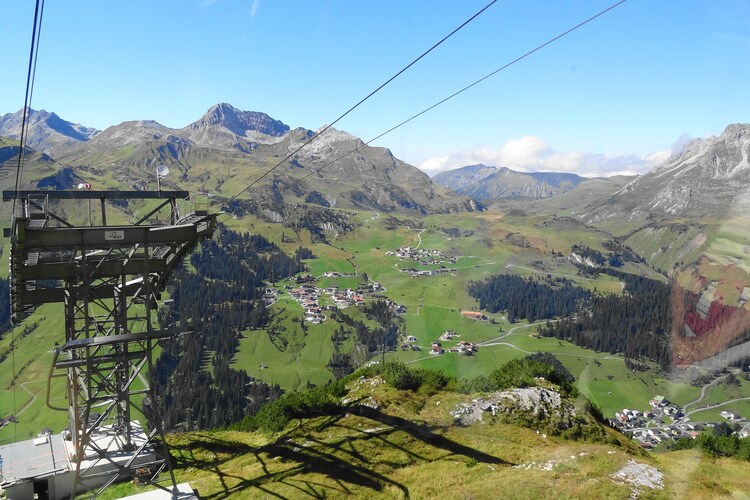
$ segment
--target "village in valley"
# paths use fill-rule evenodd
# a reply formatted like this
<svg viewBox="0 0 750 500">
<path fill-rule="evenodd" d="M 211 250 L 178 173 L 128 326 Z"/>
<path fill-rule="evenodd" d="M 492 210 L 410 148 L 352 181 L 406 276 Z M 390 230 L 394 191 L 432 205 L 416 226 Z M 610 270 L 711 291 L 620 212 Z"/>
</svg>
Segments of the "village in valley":
<svg viewBox="0 0 750 500">
<path fill-rule="evenodd" d="M 292 299 L 298 302 L 304 308 L 304 321 L 314 324 L 322 324 L 326 319 L 325 310 L 342 309 L 352 306 L 360 306 L 364 304 L 366 298 L 377 298 L 386 301 L 396 314 L 403 314 L 407 311 L 405 306 L 399 305 L 382 295 L 385 289 L 381 284 L 367 279 L 367 283 L 361 283 L 354 289 L 349 288 L 341 289 L 335 284 L 321 289 L 315 285 L 318 279 L 309 275 L 302 275 L 295 279 L 297 286 L 285 285 L 284 289 Z M 269 286 L 265 291 L 263 299 L 266 305 L 269 306 L 276 302 L 282 291 L 277 288 Z M 325 272 L 319 277 L 324 278 L 346 278 L 359 276 L 355 273 Z M 321 305 L 321 297 L 327 297 L 329 305 Z"/>
<path fill-rule="evenodd" d="M 405 246 L 393 251 L 388 251 L 385 255 L 395 256 L 404 261 L 409 261 L 417 263 L 423 267 L 430 266 L 439 266 L 438 268 L 430 269 L 402 268 L 400 272 L 407 273 L 413 277 L 433 276 L 438 274 L 455 273 L 457 269 L 448 267 L 447 264 L 456 264 L 459 257 L 453 256 L 448 256 L 443 252 L 438 250 L 420 249 Z"/>
<path fill-rule="evenodd" d="M 371 280 L 365 275 L 330 271 L 326 271 L 316 278 L 308 274 L 295 277 L 295 285 L 284 285 L 282 289 L 271 286 L 267 287 L 263 297 L 264 303 L 269 306 L 276 302 L 281 294 L 288 293 L 289 297 L 300 304 L 304 311 L 303 320 L 316 325 L 323 323 L 327 317 L 325 311 L 363 305 L 367 299 L 376 299 L 385 300 L 396 314 L 402 315 L 406 313 L 406 306 L 397 304 L 383 295 L 386 290 L 380 283 Z M 419 270 L 412 268 L 402 268 L 400 272 L 409 273 L 412 277 L 431 276 L 443 273 L 455 273 L 456 269 L 447 267 L 448 264 L 456 264 L 458 256 L 449 256 L 439 250 L 423 249 L 407 246 L 403 246 L 396 250 L 387 251 L 385 255 L 398 257 L 402 261 L 414 262 L 421 266 L 440 266 L 436 268 Z M 436 340 L 427 345 L 420 345 L 417 337 L 403 333 L 405 338 L 399 347 L 402 351 L 426 351 L 433 356 L 451 353 L 463 356 L 474 356 L 480 348 L 476 343 L 459 340 L 461 334 L 448 329 Z M 341 288 L 336 285 L 330 285 L 323 288 L 315 285 L 321 278 L 348 278 L 361 276 L 366 280 L 355 288 Z M 461 315 L 466 318 L 485 322 L 489 318 L 480 311 L 461 310 Z M 448 347 L 445 342 L 456 342 Z"/>
<path fill-rule="evenodd" d="M 319 278 L 343 278 L 358 277 L 357 273 L 349 273 L 326 271 L 317 278 L 309 275 L 298 276 L 295 280 L 297 286 L 285 285 L 284 289 L 292 299 L 298 302 L 304 308 L 304 320 L 313 324 L 322 324 L 326 319 L 325 311 L 332 308 L 341 309 L 364 304 L 366 298 L 375 298 L 387 301 L 396 314 L 405 314 L 406 306 L 399 305 L 382 295 L 386 290 L 380 283 L 371 280 L 364 275 L 366 282 L 358 285 L 355 289 L 349 288 L 340 289 L 336 284 L 321 288 L 315 285 Z M 423 266 L 439 266 L 438 268 L 418 270 L 414 268 L 402 268 L 401 272 L 409 274 L 413 277 L 430 276 L 447 273 L 456 273 L 456 268 L 450 268 L 445 264 L 455 264 L 460 257 L 447 255 L 439 250 L 420 249 L 407 246 L 403 246 L 396 250 L 386 252 L 386 255 L 398 257 L 401 261 L 411 261 Z M 264 304 L 268 307 L 277 301 L 282 290 L 268 285 L 263 297 Z M 328 298 L 329 305 L 321 305 L 320 300 L 324 296 Z M 476 319 L 487 319 L 483 315 L 472 311 Z M 431 354 L 442 354 L 442 351 L 432 349 Z M 418 351 L 420 346 L 414 346 Z"/>
<path fill-rule="evenodd" d="M 678 406 L 659 394 L 648 402 L 649 408 L 643 411 L 627 408 L 615 413 L 615 418 L 609 418 L 610 425 L 639 442 L 641 447 L 649 450 L 668 440 L 687 438 L 695 439 L 701 431 L 721 426 L 721 422 L 712 422 L 692 421 L 683 407 Z M 727 431 L 736 435 L 741 438 L 750 437 L 750 420 L 729 411 L 722 411 L 720 415 L 727 425 Z M 712 408 L 708 404 L 704 409 Z"/>
<path fill-rule="evenodd" d="M 273 305 L 283 293 L 303 307 L 303 321 L 316 325 L 323 323 L 327 318 L 326 311 L 364 305 L 369 299 L 385 300 L 395 313 L 401 315 L 406 314 L 406 306 L 398 304 L 384 296 L 386 289 L 379 283 L 372 280 L 365 274 L 326 271 L 316 277 L 306 274 L 295 277 L 293 284 L 286 284 L 282 287 L 267 286 L 263 299 L 267 306 Z M 642 448 L 649 450 L 670 440 L 685 438 L 694 438 L 703 430 L 723 425 L 740 437 L 750 437 L 750 420 L 725 410 L 720 414 L 726 422 L 704 422 L 692 421 L 689 415 L 697 410 L 690 411 L 658 395 L 648 402 L 648 409 L 642 410 L 625 408 L 615 413 L 614 418 L 608 418 L 610 425 L 638 442 Z M 403 246 L 396 250 L 386 251 L 387 255 L 409 263 L 409 267 L 402 265 L 399 272 L 408 273 L 412 278 L 457 272 L 454 266 L 460 257 L 447 255 L 439 250 Z M 451 354 L 468 357 L 475 356 L 479 350 L 478 343 L 461 340 L 461 334 L 453 330 L 445 330 L 436 340 L 421 342 L 416 336 L 403 332 L 397 348 L 401 351 L 420 351 L 432 356 Z M 488 317 L 482 311 L 468 310 L 458 310 L 464 318 L 479 321 L 489 321 Z M 362 282 L 350 288 L 330 283 L 336 279 L 361 278 Z M 328 279 L 326 286 L 318 286 L 319 281 Z M 423 269 L 415 269 L 416 264 Z"/>
</svg>

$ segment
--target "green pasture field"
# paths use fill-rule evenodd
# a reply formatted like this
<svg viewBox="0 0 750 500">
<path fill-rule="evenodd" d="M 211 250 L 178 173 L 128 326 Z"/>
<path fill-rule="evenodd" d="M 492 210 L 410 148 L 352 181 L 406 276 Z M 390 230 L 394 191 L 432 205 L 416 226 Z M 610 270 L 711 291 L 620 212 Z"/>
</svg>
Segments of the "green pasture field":
<svg viewBox="0 0 750 500">
<path fill-rule="evenodd" d="M 426 367 L 439 369 L 450 375 L 463 378 L 487 373 L 500 364 L 530 352 L 544 351 L 553 353 L 579 378 L 579 389 L 609 415 L 626 407 L 645 408 L 654 395 L 661 394 L 678 403 L 685 403 L 697 397 L 698 389 L 684 384 L 675 384 L 651 373 L 630 373 L 621 357 L 595 352 L 559 340 L 529 337 L 536 327 L 520 330 L 496 341 L 497 345 L 480 347 L 479 353 L 472 358 L 449 353 L 433 357 L 428 354 L 430 343 L 448 329 L 461 334 L 460 340 L 479 342 L 494 339 L 507 333 L 511 327 L 500 314 L 494 315 L 497 324 L 463 318 L 459 311 L 475 309 L 478 303 L 465 291 L 467 283 L 506 271 L 529 276 L 532 272 L 517 268 L 506 269 L 505 264 L 511 258 L 522 265 L 539 255 L 549 267 L 557 264 L 542 253 L 553 250 L 567 252 L 574 243 L 583 244 L 601 251 L 607 235 L 583 228 L 564 233 L 544 226 L 545 217 L 506 216 L 495 213 L 427 216 L 422 219 L 420 227 L 403 217 L 393 216 L 403 222 L 394 229 L 386 229 L 389 217 L 383 214 L 373 219 L 375 213 L 359 212 L 358 217 L 364 222 L 354 232 L 339 237 L 334 244 L 333 255 L 320 245 L 316 251 L 318 258 L 307 262 L 313 276 L 328 271 L 351 272 L 351 266 L 387 287 L 386 295 L 398 303 L 407 306 L 404 334 L 416 336 L 423 350 L 389 352 L 387 357 Z M 279 352 L 261 332 L 252 332 L 242 340 L 235 363 L 237 367 L 245 367 L 254 376 L 289 387 L 298 387 L 309 379 L 313 382 L 331 376 L 320 366 L 325 364 L 322 359 L 316 359 L 319 368 L 313 369 L 304 363 L 304 355 Z M 407 245 L 461 256 L 456 264 L 446 266 L 458 269 L 455 273 L 413 278 L 399 270 L 405 267 L 423 268 L 417 263 L 386 255 L 387 251 Z M 605 293 L 621 293 L 621 286 L 616 278 L 604 275 L 592 282 L 570 274 L 571 279 L 583 286 Z M 328 322 L 318 326 L 311 325 L 303 345 L 323 357 L 330 357 L 333 351 L 311 345 L 330 340 L 311 333 L 334 325 Z M 535 251 L 521 249 L 505 242 L 505 235 L 516 232 L 533 243 Z M 470 236 L 449 236 L 442 229 L 453 227 L 475 232 Z M 257 370 L 261 358 L 270 360 L 268 370 Z M 327 279 L 318 284 L 322 287 L 341 280 Z M 570 265 L 565 261 L 561 274 L 571 273 Z M 632 271 L 651 272 L 639 267 Z M 444 342 L 444 348 L 453 344 Z"/>
<path fill-rule="evenodd" d="M 449 375 L 459 378 L 469 378 L 488 373 L 498 366 L 512 359 L 518 358 L 537 352 L 549 352 L 555 355 L 576 377 L 579 390 L 602 409 L 606 416 L 613 416 L 615 411 L 620 411 L 624 408 L 647 409 L 649 399 L 660 393 L 675 403 L 684 404 L 698 397 L 699 389 L 687 384 L 677 384 L 655 375 L 653 371 L 634 373 L 628 370 L 621 356 L 595 352 L 555 338 L 539 338 L 530 335 L 536 332 L 536 326 L 518 328 L 511 333 L 499 333 L 488 339 L 477 339 L 475 335 L 466 335 L 456 340 L 442 343 L 446 350 L 459 340 L 482 341 L 496 345 L 482 345 L 474 356 L 464 356 L 448 352 L 435 357 L 428 353 L 431 339 L 426 343 L 420 337 L 418 344 L 428 346 L 421 351 L 400 351 L 388 354 L 390 358 L 400 360 L 410 365 L 440 370 Z M 496 341 L 489 340 L 501 336 Z"/>
<path fill-rule="evenodd" d="M 582 244 L 601 251 L 609 234 L 579 226 L 567 231 L 556 229 L 549 216 L 511 214 L 495 212 L 435 215 L 420 218 L 361 211 L 351 217 L 358 226 L 352 232 L 338 236 L 331 244 L 313 243 L 309 232 L 294 230 L 250 216 L 242 218 L 223 217 L 231 229 L 261 234 L 290 254 L 301 245 L 311 249 L 317 258 L 304 261 L 312 275 L 317 277 L 328 271 L 360 274 L 356 277 L 320 279 L 316 285 L 355 288 L 364 273 L 387 288 L 383 295 L 407 307 L 403 334 L 417 337 L 424 351 L 387 353 L 388 358 L 441 370 L 460 379 L 485 374 L 506 361 L 537 351 L 553 352 L 579 380 L 578 387 L 608 415 L 627 407 L 644 409 L 652 397 L 659 393 L 680 404 L 697 398 L 698 388 L 672 383 L 652 372 L 629 373 L 620 356 L 598 353 L 555 339 L 533 338 L 536 327 L 512 329 L 524 324 L 509 325 L 502 313 L 490 315 L 495 323 L 464 318 L 460 311 L 477 309 L 479 303 L 466 292 L 467 284 L 500 273 L 533 274 L 519 267 L 506 268 L 506 264 L 528 267 L 542 266 L 535 274 L 559 274 L 569 276 L 578 284 L 605 293 L 620 293 L 619 279 L 604 275 L 591 282 L 574 275 L 577 271 L 566 259 L 554 258 L 551 250 L 567 254 L 573 244 Z M 268 330 L 244 331 L 232 366 L 245 370 L 253 377 L 291 389 L 330 382 L 333 373 L 326 366 L 334 352 L 346 354 L 354 349 L 353 339 L 335 349 L 330 335 L 341 326 L 329 318 L 322 325 L 301 324 L 302 307 L 283 292 L 271 310 L 276 315 L 273 325 L 287 344 L 281 349 L 269 340 Z M 55 341 L 62 341 L 62 308 L 53 305 L 42 308 L 28 321 L 47 316 L 37 332 L 18 341 L 16 365 L 19 375 L 16 396 L 18 406 L 32 397 L 18 387 L 23 384 L 38 397 L 23 414 L 23 432 L 35 432 L 45 426 L 58 430 L 68 423 L 66 413 L 46 411 L 43 401 L 47 385 L 37 380 L 46 380 L 51 360 L 50 351 Z M 400 270 L 406 267 L 426 269 L 418 264 L 385 253 L 406 246 L 440 250 L 449 256 L 459 256 L 456 264 L 445 263 L 456 272 L 427 277 L 411 277 Z M 483 346 L 473 358 L 450 353 L 434 357 L 428 355 L 430 343 L 448 329 L 458 332 L 463 340 L 496 344 Z M 0 402 L 5 410 L 12 369 L 8 359 L 0 364 Z M 359 309 L 349 308 L 345 312 L 359 320 L 366 319 Z M 9 441 L 7 428 L 0 431 L 0 443 Z M 525 248 L 509 243 L 511 233 L 516 242 L 527 241 Z M 653 273 L 642 266 L 630 268 L 633 272 Z M 6 334 L 0 342 L 0 351 L 9 342 Z M 62 384 L 54 392 L 63 395 Z M 290 279 L 276 285 L 294 284 Z M 377 327 L 371 320 L 365 321 L 370 327 Z"/>
<path fill-rule="evenodd" d="M 352 276 L 348 277 L 342 277 L 320 278 L 317 282 L 315 286 L 322 289 L 325 289 L 332 286 L 338 286 L 340 290 L 351 289 L 356 290 L 359 285 L 364 283 L 364 282 L 361 276 Z"/>
<path fill-rule="evenodd" d="M 327 312 L 327 320 L 318 325 L 305 323 L 306 332 L 302 331 L 301 323 L 294 320 L 302 317 L 302 307 L 291 299 L 287 298 L 288 303 L 283 306 L 277 303 L 273 309 L 277 316 L 273 324 L 278 327 L 287 328 L 284 337 L 289 342 L 284 350 L 279 349 L 270 339 L 267 330 L 244 331 L 238 350 L 231 365 L 236 369 L 243 369 L 251 376 L 271 384 L 277 384 L 286 389 L 297 389 L 305 387 L 308 382 L 319 386 L 332 380 L 334 374 L 325 366 L 337 350 L 331 340 L 332 335 L 341 325 L 332 320 Z M 365 320 L 364 315 L 355 307 L 350 307 L 344 312 L 356 320 Z M 343 353 L 351 352 L 354 346 L 354 340 L 350 338 L 339 347 L 339 351 Z M 368 327 L 372 328 L 376 326 L 371 320 L 367 320 Z M 260 368 L 264 364 L 268 368 Z"/>
<path fill-rule="evenodd" d="M 721 412 L 728 411 L 747 419 L 750 414 L 750 401 L 745 401 L 738 401 L 730 403 L 714 408 L 700 409 L 691 414 L 690 418 L 696 421 L 727 422 L 727 420 L 720 415 Z"/>
<path fill-rule="evenodd" d="M 15 327 L 14 333 L 6 332 L 0 340 L 0 352 L 6 353 L 7 357 L 0 365 L 0 399 L 3 403 L 0 407 L 0 416 L 5 417 L 13 415 L 13 392 L 15 392 L 17 424 L 11 424 L 0 429 L 0 443 L 12 442 L 15 438 L 22 439 L 35 436 L 44 426 L 59 431 L 67 424 L 67 412 L 52 411 L 46 406 L 47 392 L 47 382 L 53 357 L 52 350 L 55 342 L 64 342 L 63 312 L 61 304 L 53 304 L 40 307 L 23 325 Z M 53 380 L 53 404 L 58 404 L 62 407 L 68 407 L 65 398 L 65 383 L 62 377 Z M 24 327 L 32 325 L 37 322 L 40 326 L 27 335 L 23 335 Z M 14 336 L 16 340 L 16 348 L 12 351 L 11 343 Z M 12 382 L 14 376 L 13 367 L 15 364 L 15 388 Z M 25 410 L 24 406 L 33 400 Z"/>
<path fill-rule="evenodd" d="M 719 415 L 723 411 L 729 411 L 739 415 L 745 418 L 750 418 L 750 400 L 737 401 L 717 407 L 701 409 L 706 406 L 712 406 L 716 404 L 746 397 L 750 394 L 750 382 L 744 380 L 741 376 L 737 376 L 738 385 L 732 385 L 722 382 L 710 387 L 706 392 L 706 396 L 699 404 L 699 406 L 693 406 L 688 409 L 691 413 L 690 417 L 694 420 L 707 421 L 716 421 L 721 422 L 726 420 Z M 697 410 L 694 414 L 692 410 Z"/>
</svg>

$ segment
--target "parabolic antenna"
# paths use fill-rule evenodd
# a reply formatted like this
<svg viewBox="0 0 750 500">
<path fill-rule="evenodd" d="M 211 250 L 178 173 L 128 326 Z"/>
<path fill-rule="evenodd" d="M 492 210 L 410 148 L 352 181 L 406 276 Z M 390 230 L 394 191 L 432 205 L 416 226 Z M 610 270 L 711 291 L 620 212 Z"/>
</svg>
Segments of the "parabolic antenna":
<svg viewBox="0 0 750 500">
<path fill-rule="evenodd" d="M 164 177 L 169 174 L 169 168 L 162 164 L 159 164 L 156 170 L 157 176 L 162 177 Z"/>
</svg>

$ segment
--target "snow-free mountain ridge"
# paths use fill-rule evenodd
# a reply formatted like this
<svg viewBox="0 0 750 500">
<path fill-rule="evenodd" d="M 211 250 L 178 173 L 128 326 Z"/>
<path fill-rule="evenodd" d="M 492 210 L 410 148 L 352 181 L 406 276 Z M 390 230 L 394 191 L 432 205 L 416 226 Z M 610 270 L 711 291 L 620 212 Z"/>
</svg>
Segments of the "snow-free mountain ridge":
<svg viewBox="0 0 750 500">
<path fill-rule="evenodd" d="M 43 110 L 37 111 L 30 108 L 28 118 L 28 134 L 26 138 L 26 145 L 41 152 L 53 155 L 80 142 L 84 142 L 98 134 L 98 130 L 64 120 L 54 113 Z M 20 139 L 23 116 L 22 109 L 14 113 L 8 113 L 0 117 L 0 135 L 16 140 Z"/>
<path fill-rule="evenodd" d="M 726 214 L 747 198 L 750 191 L 750 124 L 731 124 L 718 136 L 692 140 L 680 154 L 674 154 L 656 168 L 630 182 L 609 199 L 593 204 L 584 216 L 591 222 L 619 217 L 625 220 L 646 218 L 653 213 L 681 216 L 703 216 L 711 214 Z"/>
<path fill-rule="evenodd" d="M 439 173 L 432 179 L 436 182 L 463 195 L 480 200 L 507 199 L 532 199 L 549 198 L 573 189 L 586 179 L 575 174 L 555 172 L 534 172 L 530 173 L 514 171 L 506 167 L 497 167 L 478 164 Z"/>
<path fill-rule="evenodd" d="M 181 129 L 170 128 L 151 120 L 127 121 L 96 133 L 81 127 L 58 127 L 62 132 L 49 133 L 47 122 L 37 119 L 30 122 L 31 136 L 45 136 L 54 146 L 54 158 L 93 185 L 114 185 L 129 189 L 150 189 L 155 181 L 154 167 L 163 162 L 174 174 L 161 185 L 210 192 L 221 198 L 229 198 L 248 185 L 254 185 L 247 195 L 253 200 L 277 203 L 315 203 L 330 207 L 357 208 L 420 214 L 477 210 L 480 205 L 439 186 L 420 170 L 396 158 L 388 149 L 365 146 L 358 137 L 329 127 L 320 137 L 269 173 L 271 168 L 309 140 L 316 133 L 306 128 L 292 128 L 264 113 L 238 110 L 225 102 L 211 107 L 201 118 Z M 4 120 L 0 133 L 10 135 L 12 120 Z"/>
</svg>

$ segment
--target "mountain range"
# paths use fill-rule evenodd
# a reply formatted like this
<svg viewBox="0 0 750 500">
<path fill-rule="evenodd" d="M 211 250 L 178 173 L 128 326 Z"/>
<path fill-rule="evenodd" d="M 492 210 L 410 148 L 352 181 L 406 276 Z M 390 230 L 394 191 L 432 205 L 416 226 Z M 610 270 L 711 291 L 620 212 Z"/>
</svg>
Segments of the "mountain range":
<svg viewBox="0 0 750 500">
<path fill-rule="evenodd" d="M 79 124 L 66 121 L 53 112 L 48 112 L 44 110 L 36 111 L 31 109 L 28 116 L 28 135 L 26 139 L 26 146 L 52 156 L 89 139 L 97 135 L 99 131 L 93 128 L 85 127 Z M 16 140 L 20 139 L 23 114 L 21 109 L 15 113 L 9 113 L 0 117 L 0 135 Z"/>
<path fill-rule="evenodd" d="M 549 172 L 536 172 L 528 173 L 515 171 L 505 167 L 500 168 L 478 164 L 439 173 L 432 178 L 435 182 L 451 189 L 460 194 L 480 200 L 503 199 L 529 199 L 550 198 L 578 187 L 586 178 L 571 173 Z"/>
<path fill-rule="evenodd" d="M 433 177 L 434 181 L 462 195 L 486 202 L 494 200 L 510 200 L 532 202 L 535 207 L 546 205 L 561 210 L 575 208 L 579 218 L 593 224 L 609 220 L 644 220 L 655 215 L 672 216 L 693 216 L 720 215 L 750 202 L 750 124 L 731 124 L 718 136 L 693 140 L 680 152 L 671 156 L 663 163 L 644 175 L 632 177 L 584 178 L 575 174 L 552 172 L 518 172 L 505 167 L 501 168 L 479 164 L 442 172 Z"/>
<path fill-rule="evenodd" d="M 219 198 L 229 198 L 247 186 L 253 200 L 290 203 L 305 202 L 331 207 L 356 208 L 419 214 L 482 210 L 482 201 L 507 200 L 544 202 L 559 211 L 568 210 L 590 224 L 614 219 L 644 220 L 656 213 L 671 216 L 721 214 L 740 203 L 750 202 L 750 124 L 731 124 L 719 136 L 695 140 L 652 171 L 639 177 L 586 178 L 570 173 L 546 172 L 518 172 L 505 167 L 472 165 L 437 174 L 433 179 L 414 167 L 396 158 L 389 149 L 366 146 L 359 138 L 331 127 L 286 162 L 280 161 L 307 141 L 317 132 L 304 128 L 293 128 L 263 113 L 239 110 L 224 102 L 211 107 L 200 119 L 176 130 L 149 120 L 127 121 L 101 131 L 64 120 L 54 113 L 30 110 L 27 146 L 39 152 L 30 165 L 56 163 L 58 169 L 71 168 L 71 174 L 95 185 L 147 189 L 155 183 L 155 166 L 165 164 L 178 175 L 164 180 L 164 185 L 214 193 Z M 20 135 L 21 111 L 1 116 L 0 135 L 16 140 Z M 32 184 L 50 176 L 49 169 L 23 176 Z M 0 152 L 0 158 L 11 157 L 10 142 Z"/>
<path fill-rule="evenodd" d="M 62 166 L 94 186 L 115 186 L 141 190 L 155 187 L 155 166 L 163 164 L 179 175 L 164 180 L 161 185 L 211 193 L 220 198 L 230 198 L 249 186 L 250 197 L 261 201 L 290 203 L 309 202 L 329 207 L 356 208 L 419 214 L 480 210 L 482 205 L 433 183 L 425 173 L 395 157 L 389 149 L 370 147 L 348 133 L 330 128 L 322 132 L 317 139 L 287 161 L 282 160 L 309 140 L 316 132 L 303 128 L 294 129 L 264 113 L 239 110 L 223 102 L 212 107 L 196 121 L 180 129 L 173 129 L 149 120 L 128 121 L 100 131 L 62 120 L 53 113 L 31 110 L 29 122 L 28 146 L 51 156 Z M 20 135 L 21 112 L 4 115 L 0 121 L 0 135 L 16 140 Z M 43 179 L 33 173 L 33 162 L 24 177 L 30 185 Z"/>
</svg>

